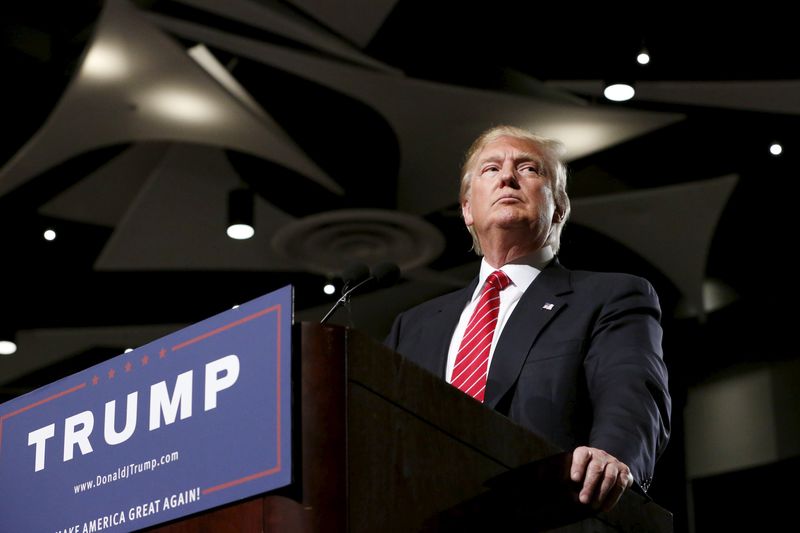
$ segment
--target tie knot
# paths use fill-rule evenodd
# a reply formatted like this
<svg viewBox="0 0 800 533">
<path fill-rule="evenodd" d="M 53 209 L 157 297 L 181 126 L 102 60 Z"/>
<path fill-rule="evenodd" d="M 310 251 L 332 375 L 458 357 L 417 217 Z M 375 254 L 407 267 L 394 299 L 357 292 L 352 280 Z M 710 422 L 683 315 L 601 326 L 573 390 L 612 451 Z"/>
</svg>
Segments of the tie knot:
<svg viewBox="0 0 800 533">
<path fill-rule="evenodd" d="M 487 279 L 487 283 L 495 287 L 498 291 L 506 288 L 510 283 L 510 278 L 501 270 L 496 270 L 489 275 Z"/>
</svg>

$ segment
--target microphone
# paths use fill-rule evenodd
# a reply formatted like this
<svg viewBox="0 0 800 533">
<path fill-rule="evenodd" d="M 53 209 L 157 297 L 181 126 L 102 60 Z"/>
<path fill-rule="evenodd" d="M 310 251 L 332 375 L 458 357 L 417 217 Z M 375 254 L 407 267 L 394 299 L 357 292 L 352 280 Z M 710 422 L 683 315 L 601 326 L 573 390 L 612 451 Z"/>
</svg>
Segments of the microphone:
<svg viewBox="0 0 800 533">
<path fill-rule="evenodd" d="M 375 280 L 376 288 L 384 288 L 392 286 L 399 280 L 401 273 L 400 269 L 396 264 L 389 262 L 382 262 L 372 269 L 372 276 Z"/>
<path fill-rule="evenodd" d="M 349 303 L 350 296 L 358 289 L 367 286 L 373 286 L 373 288 L 381 288 L 388 287 L 396 283 L 399 279 L 401 273 L 399 268 L 395 263 L 385 262 L 379 264 L 372 269 L 371 274 L 365 265 L 359 264 L 350 267 L 342 273 L 342 277 L 345 281 L 342 291 L 342 295 L 325 316 L 321 319 L 320 324 L 325 324 L 326 322 L 340 306 Z"/>
<path fill-rule="evenodd" d="M 343 281 L 342 294 L 344 294 L 349 288 L 362 282 L 370 277 L 370 271 L 366 264 L 360 263 L 350 264 L 342 273 L 340 277 L 341 277 Z"/>
</svg>

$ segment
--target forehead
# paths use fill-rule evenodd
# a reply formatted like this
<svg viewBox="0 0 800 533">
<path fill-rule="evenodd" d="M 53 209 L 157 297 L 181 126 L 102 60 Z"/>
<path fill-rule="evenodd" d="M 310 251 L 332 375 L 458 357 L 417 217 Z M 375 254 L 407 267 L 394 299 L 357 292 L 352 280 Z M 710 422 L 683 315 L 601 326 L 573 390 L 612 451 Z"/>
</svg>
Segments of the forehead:
<svg viewBox="0 0 800 533">
<path fill-rule="evenodd" d="M 496 139 L 486 144 L 477 155 L 476 160 L 479 162 L 483 160 L 510 157 L 516 157 L 522 155 L 532 156 L 541 159 L 543 155 L 535 143 L 530 140 L 504 136 Z"/>
</svg>

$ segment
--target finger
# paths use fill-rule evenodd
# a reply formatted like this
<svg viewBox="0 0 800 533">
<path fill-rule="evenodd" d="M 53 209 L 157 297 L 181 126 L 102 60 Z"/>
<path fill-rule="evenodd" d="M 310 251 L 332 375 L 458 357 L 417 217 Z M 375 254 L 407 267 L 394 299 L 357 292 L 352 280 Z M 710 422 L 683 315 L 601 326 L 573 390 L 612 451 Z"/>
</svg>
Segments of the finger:
<svg viewBox="0 0 800 533">
<path fill-rule="evenodd" d="M 631 486 L 633 481 L 632 473 L 624 470 L 619 473 L 615 482 L 610 488 L 607 494 L 600 500 L 600 509 L 605 512 L 611 510 L 618 502 L 625 490 Z"/>
<path fill-rule="evenodd" d="M 594 459 L 587 465 L 583 486 L 579 496 L 580 503 L 589 504 L 592 500 L 592 498 L 600 483 L 604 475 L 605 465 L 598 459 Z"/>
<path fill-rule="evenodd" d="M 571 477 L 572 481 L 579 482 L 583 480 L 587 466 L 592 457 L 591 451 L 586 447 L 579 447 L 574 450 L 573 454 L 571 470 Z"/>
<path fill-rule="evenodd" d="M 617 499 L 628 486 L 628 473 L 626 469 L 622 468 L 620 463 L 608 463 L 603 473 L 603 478 L 600 484 L 600 488 L 594 501 L 601 506 L 603 506 L 607 498 Z"/>
<path fill-rule="evenodd" d="M 621 474 L 620 470 L 616 464 L 612 463 L 608 463 L 604 470 L 599 489 L 595 499 L 595 503 L 602 505 L 612 489 L 616 489 L 618 486 L 622 486 L 624 490 L 625 478 Z"/>
</svg>

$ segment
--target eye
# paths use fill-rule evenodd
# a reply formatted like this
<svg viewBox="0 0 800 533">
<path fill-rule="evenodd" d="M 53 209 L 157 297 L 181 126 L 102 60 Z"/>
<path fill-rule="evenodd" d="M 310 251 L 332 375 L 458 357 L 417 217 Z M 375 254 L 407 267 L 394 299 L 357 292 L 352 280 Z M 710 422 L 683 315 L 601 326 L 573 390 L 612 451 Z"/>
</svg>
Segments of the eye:
<svg viewBox="0 0 800 533">
<path fill-rule="evenodd" d="M 534 162 L 526 162 L 519 167 L 519 172 L 526 174 L 530 174 L 543 175 L 539 164 Z"/>
<path fill-rule="evenodd" d="M 484 167 L 481 171 L 481 175 L 493 174 L 494 173 L 499 171 L 499 167 L 496 165 L 492 164 Z"/>
</svg>

